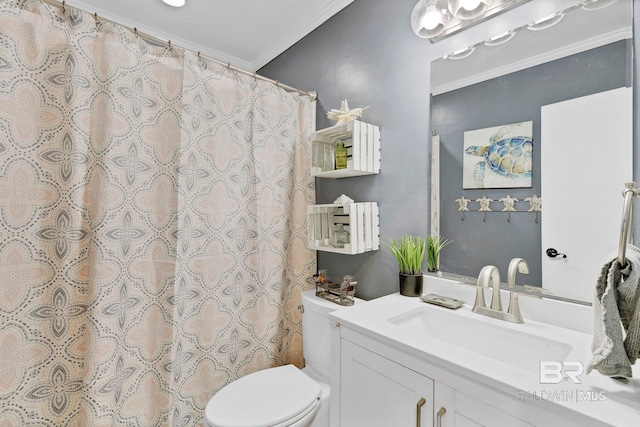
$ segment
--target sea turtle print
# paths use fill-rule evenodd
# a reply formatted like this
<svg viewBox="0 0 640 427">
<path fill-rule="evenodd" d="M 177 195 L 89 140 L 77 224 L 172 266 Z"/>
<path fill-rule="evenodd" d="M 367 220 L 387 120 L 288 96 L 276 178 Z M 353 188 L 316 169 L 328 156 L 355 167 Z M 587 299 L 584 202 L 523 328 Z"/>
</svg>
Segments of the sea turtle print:
<svg viewBox="0 0 640 427">
<path fill-rule="evenodd" d="M 513 135 L 513 130 L 511 126 L 503 126 L 491 137 L 488 145 L 471 145 L 464 150 L 467 155 L 482 157 L 482 159 L 477 162 L 473 170 L 473 180 L 477 188 L 485 188 L 485 177 L 489 174 L 495 174 L 508 179 L 527 178 L 531 178 L 533 167 L 533 144 L 531 136 L 519 135 Z M 504 135 L 511 133 L 508 137 Z M 505 185 L 506 188 L 512 185 Z"/>
</svg>

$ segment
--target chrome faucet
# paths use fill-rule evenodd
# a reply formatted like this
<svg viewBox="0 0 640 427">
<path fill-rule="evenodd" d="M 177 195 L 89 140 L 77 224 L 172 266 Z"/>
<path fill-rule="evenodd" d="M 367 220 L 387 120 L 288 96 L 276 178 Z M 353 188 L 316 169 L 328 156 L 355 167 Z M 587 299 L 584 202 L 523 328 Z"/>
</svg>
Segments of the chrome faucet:
<svg viewBox="0 0 640 427">
<path fill-rule="evenodd" d="M 476 290 L 476 299 L 472 311 L 476 313 L 499 319 L 515 323 L 523 323 L 518 304 L 518 297 L 516 293 L 512 291 L 510 293 L 510 302 L 507 312 L 503 311 L 500 294 L 500 279 L 499 270 L 494 265 L 488 265 L 483 267 L 479 275 Z M 517 271 L 524 273 L 528 273 L 528 266 L 524 260 L 520 258 L 515 258 L 510 263 L 508 270 L 508 288 L 515 288 L 515 276 Z M 484 295 L 484 289 L 488 288 L 491 283 L 493 290 L 492 300 L 489 308 L 486 305 Z"/>
</svg>

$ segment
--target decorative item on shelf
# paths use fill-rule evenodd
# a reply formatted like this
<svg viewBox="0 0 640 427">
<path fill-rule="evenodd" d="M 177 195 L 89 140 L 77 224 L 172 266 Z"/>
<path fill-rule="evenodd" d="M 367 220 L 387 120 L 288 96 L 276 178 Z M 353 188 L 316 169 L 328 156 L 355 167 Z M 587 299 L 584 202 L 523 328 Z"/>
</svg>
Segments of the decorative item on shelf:
<svg viewBox="0 0 640 427">
<path fill-rule="evenodd" d="M 343 223 L 336 223 L 335 226 L 334 233 L 333 246 L 336 248 L 344 248 L 345 244 L 348 244 L 350 235 L 349 231 L 345 230 Z"/>
<path fill-rule="evenodd" d="M 350 306 L 354 304 L 354 300 L 357 283 L 351 275 L 345 275 L 342 279 L 340 283 L 328 279 L 326 274 L 327 270 L 323 269 L 318 271 L 318 274 L 314 275 L 316 290 L 316 295 L 334 303 L 344 306 Z"/>
<path fill-rule="evenodd" d="M 364 110 L 370 107 L 361 107 L 350 109 L 346 99 L 341 102 L 341 109 L 331 109 L 327 114 L 327 119 L 334 120 L 338 123 L 335 124 L 345 124 L 353 120 L 362 116 Z"/>
<path fill-rule="evenodd" d="M 339 141 L 336 146 L 335 151 L 335 169 L 347 169 L 347 157 L 348 159 L 347 150 L 342 141 Z"/>
<path fill-rule="evenodd" d="M 391 238 L 387 246 L 398 262 L 399 272 L 399 289 L 401 295 L 413 297 L 422 295 L 423 279 L 421 268 L 425 253 L 426 245 L 426 239 L 420 236 L 404 235 L 397 241 Z"/>
<path fill-rule="evenodd" d="M 454 201 L 459 204 L 458 211 L 462 211 L 462 215 L 461 219 L 463 222 L 465 218 L 464 213 L 465 211 L 469 211 L 468 204 L 471 200 L 467 199 L 463 196 L 462 196 Z"/>
<path fill-rule="evenodd" d="M 427 240 L 427 268 L 429 272 L 439 272 L 439 261 L 440 253 L 444 247 L 453 242 L 452 240 L 446 239 L 438 235 L 433 236 L 429 236 Z"/>
<path fill-rule="evenodd" d="M 354 203 L 354 200 L 344 194 L 340 194 L 342 195 L 335 199 L 333 203 L 339 205 L 343 205 L 350 204 Z"/>
</svg>

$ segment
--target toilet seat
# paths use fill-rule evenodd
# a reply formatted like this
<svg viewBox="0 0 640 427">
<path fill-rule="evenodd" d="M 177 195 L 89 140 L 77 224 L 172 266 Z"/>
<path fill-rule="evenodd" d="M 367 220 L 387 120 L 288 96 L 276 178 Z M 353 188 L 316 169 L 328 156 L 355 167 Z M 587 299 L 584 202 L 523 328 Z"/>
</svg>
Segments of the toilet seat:
<svg viewBox="0 0 640 427">
<path fill-rule="evenodd" d="M 205 421 L 207 426 L 214 427 L 279 427 L 289 426 L 318 410 L 321 393 L 321 386 L 306 375 L 293 365 L 286 365 L 280 367 L 267 369 L 248 375 L 233 382 L 216 393 L 208 403 L 205 409 Z"/>
</svg>

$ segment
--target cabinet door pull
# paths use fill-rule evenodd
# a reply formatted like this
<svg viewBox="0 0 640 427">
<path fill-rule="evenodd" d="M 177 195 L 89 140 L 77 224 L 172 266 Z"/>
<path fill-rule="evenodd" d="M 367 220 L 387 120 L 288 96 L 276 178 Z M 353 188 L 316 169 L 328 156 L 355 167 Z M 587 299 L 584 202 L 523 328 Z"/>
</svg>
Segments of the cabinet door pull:
<svg viewBox="0 0 640 427">
<path fill-rule="evenodd" d="M 446 409 L 445 407 L 441 407 L 438 411 L 436 415 L 437 415 L 437 427 L 442 427 L 442 418 L 445 413 L 446 413 Z"/>
<path fill-rule="evenodd" d="M 421 412 L 422 406 L 426 405 L 426 400 L 425 398 L 421 398 L 417 403 L 416 408 L 416 427 L 421 427 Z"/>
</svg>

